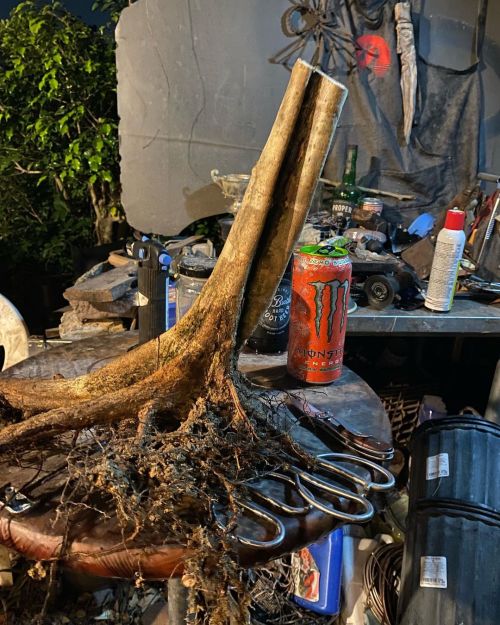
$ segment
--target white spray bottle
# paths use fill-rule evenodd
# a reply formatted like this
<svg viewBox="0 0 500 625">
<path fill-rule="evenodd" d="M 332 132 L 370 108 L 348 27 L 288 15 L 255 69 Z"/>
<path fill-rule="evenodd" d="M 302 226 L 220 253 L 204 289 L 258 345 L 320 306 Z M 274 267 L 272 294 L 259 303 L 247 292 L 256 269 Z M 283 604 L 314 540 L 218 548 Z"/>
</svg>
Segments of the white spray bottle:
<svg viewBox="0 0 500 625">
<path fill-rule="evenodd" d="M 457 208 L 447 211 L 444 227 L 438 235 L 425 302 L 425 307 L 436 312 L 449 312 L 452 307 L 459 265 L 463 252 L 466 238 L 463 230 L 465 219 L 465 213 Z"/>
</svg>

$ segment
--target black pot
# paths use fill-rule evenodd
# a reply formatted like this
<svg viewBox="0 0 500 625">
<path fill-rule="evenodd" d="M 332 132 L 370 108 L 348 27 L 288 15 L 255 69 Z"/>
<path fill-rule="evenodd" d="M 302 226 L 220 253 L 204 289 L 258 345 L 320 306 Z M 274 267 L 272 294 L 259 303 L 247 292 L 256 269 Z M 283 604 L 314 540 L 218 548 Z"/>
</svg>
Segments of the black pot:
<svg viewBox="0 0 500 625">
<path fill-rule="evenodd" d="M 421 501 L 409 515 L 403 562 L 401 589 L 398 608 L 400 625 L 497 625 L 500 621 L 500 568 L 498 564 L 500 556 L 500 515 L 470 506 L 461 507 L 454 502 L 444 502 L 437 504 L 432 501 Z"/>
<path fill-rule="evenodd" d="M 433 420 L 422 424 L 415 432 L 411 441 L 410 508 L 414 506 L 421 500 L 452 500 L 460 504 L 476 506 L 500 513 L 500 426 L 480 418 L 459 416 Z"/>
</svg>

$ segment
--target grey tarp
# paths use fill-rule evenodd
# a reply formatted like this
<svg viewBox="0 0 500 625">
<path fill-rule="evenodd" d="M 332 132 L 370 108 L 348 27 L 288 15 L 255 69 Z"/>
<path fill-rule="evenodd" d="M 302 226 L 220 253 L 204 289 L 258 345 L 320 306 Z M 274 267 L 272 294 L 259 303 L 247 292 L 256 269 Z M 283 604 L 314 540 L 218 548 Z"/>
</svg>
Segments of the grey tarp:
<svg viewBox="0 0 500 625">
<path fill-rule="evenodd" d="M 224 203 L 218 189 L 210 183 L 210 169 L 217 168 L 222 173 L 248 173 L 264 145 L 289 76 L 283 68 L 267 60 L 292 41 L 282 33 L 281 17 L 290 6 L 288 0 L 140 0 L 123 12 L 117 32 L 118 95 L 119 105 L 123 201 L 129 222 L 140 230 L 174 234 L 199 217 L 224 211 Z M 402 204 L 385 200 L 391 219 L 408 221 L 424 210 L 439 211 L 477 172 L 481 99 L 481 91 L 477 69 L 484 30 L 487 0 L 479 0 L 474 60 L 463 70 L 431 64 L 419 53 L 417 103 L 410 144 L 405 145 L 400 66 L 397 48 L 394 12 L 396 0 L 329 0 L 329 10 L 342 37 L 340 46 L 332 48 L 336 77 L 347 85 L 350 92 L 326 171 L 326 177 L 338 179 L 342 173 L 347 143 L 359 144 L 358 168 L 362 185 L 416 195 L 416 201 Z M 423 0 L 412 0 L 411 7 L 418 52 L 420 20 Z M 313 57 L 310 48 L 302 54 L 307 61 Z"/>
<path fill-rule="evenodd" d="M 128 221 L 140 231 L 175 234 L 200 217 L 225 211 L 225 204 L 218 188 L 211 183 L 210 172 L 214 167 L 222 173 L 248 173 L 258 157 L 267 137 L 290 75 L 282 67 L 270 64 L 268 58 L 280 47 L 289 42 L 282 34 L 280 16 L 290 4 L 287 0 L 139 0 L 123 12 L 117 30 L 118 97 L 120 120 L 120 142 L 123 200 Z"/>
<path fill-rule="evenodd" d="M 476 175 L 478 164 L 481 94 L 479 76 L 477 70 L 484 32 L 487 0 L 479 0 L 474 59 L 470 66 L 462 70 L 431 64 L 418 54 L 418 83 L 416 115 L 409 145 L 405 144 L 403 126 L 404 120 L 400 82 L 401 76 L 397 47 L 394 12 L 395 0 L 352 0 L 345 2 L 337 0 L 336 9 L 341 26 L 350 28 L 357 48 L 356 62 L 342 54 L 338 54 L 336 77 L 348 86 L 350 94 L 337 132 L 335 144 L 327 166 L 328 178 L 338 178 L 341 173 L 347 143 L 359 144 L 358 170 L 361 174 L 361 185 L 416 195 L 416 201 L 401 203 L 384 199 L 390 219 L 408 221 L 424 210 L 439 211 Z M 412 0 L 411 7 L 417 45 L 423 0 Z"/>
</svg>

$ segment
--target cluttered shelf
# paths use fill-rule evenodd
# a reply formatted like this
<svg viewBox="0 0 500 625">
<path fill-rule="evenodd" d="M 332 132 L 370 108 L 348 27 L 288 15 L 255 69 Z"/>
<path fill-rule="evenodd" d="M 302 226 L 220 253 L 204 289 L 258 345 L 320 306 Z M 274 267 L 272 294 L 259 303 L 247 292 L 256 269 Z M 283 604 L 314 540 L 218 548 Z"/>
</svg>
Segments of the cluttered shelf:
<svg viewBox="0 0 500 625">
<path fill-rule="evenodd" d="M 423 307 L 413 310 L 401 310 L 391 306 L 382 310 L 377 310 L 371 307 L 359 307 L 353 313 L 349 314 L 347 330 L 347 335 L 371 335 L 375 334 L 406 335 L 454 335 L 470 336 L 479 335 L 500 336 L 500 306 L 492 304 L 487 304 L 467 299 L 456 299 L 450 312 L 442 314 L 433 312 Z"/>
</svg>

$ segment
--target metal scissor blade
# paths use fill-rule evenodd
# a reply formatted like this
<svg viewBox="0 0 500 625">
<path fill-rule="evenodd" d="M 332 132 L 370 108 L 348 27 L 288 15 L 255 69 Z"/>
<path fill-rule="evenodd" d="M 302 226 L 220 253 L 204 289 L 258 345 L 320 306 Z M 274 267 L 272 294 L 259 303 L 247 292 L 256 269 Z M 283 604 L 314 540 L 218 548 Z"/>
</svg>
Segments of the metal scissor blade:
<svg viewBox="0 0 500 625">
<path fill-rule="evenodd" d="M 337 417 L 327 410 L 321 410 L 306 400 L 293 394 L 289 394 L 286 402 L 289 409 L 304 423 L 304 417 L 306 417 L 305 425 L 322 431 L 345 447 L 376 461 L 382 461 L 391 460 L 394 454 L 394 450 L 391 444 L 385 441 L 381 441 L 370 435 L 362 433 L 352 427 L 345 424 L 343 420 Z"/>
</svg>

